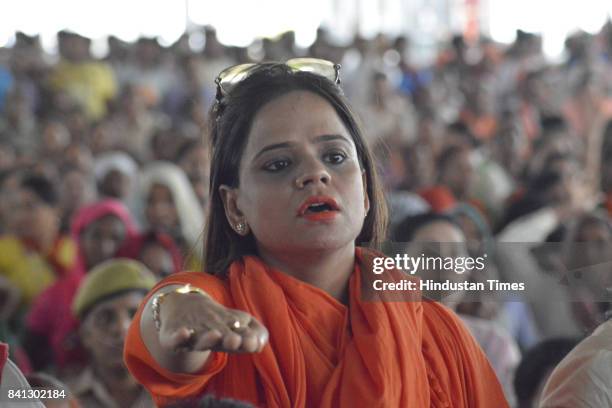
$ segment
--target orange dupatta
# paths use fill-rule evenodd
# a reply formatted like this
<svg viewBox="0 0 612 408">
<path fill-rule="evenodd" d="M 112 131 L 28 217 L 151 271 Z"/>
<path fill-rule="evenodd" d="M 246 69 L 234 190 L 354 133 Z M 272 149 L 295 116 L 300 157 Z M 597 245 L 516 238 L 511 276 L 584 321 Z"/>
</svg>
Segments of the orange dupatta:
<svg viewBox="0 0 612 408">
<path fill-rule="evenodd" d="M 215 352 L 199 374 L 177 374 L 161 368 L 146 350 L 139 331 L 141 307 L 130 329 L 125 348 L 125 360 L 131 372 L 152 394 L 158 404 L 195 397 L 209 392 L 248 401 L 258 406 L 279 407 L 507 407 L 501 388 L 486 358 L 457 317 L 439 304 L 431 302 L 366 302 L 361 299 L 363 250 L 357 249 L 357 263 L 350 281 L 350 307 L 346 307 L 321 290 L 267 266 L 258 258 L 249 256 L 231 265 L 226 281 L 201 273 L 185 273 L 171 276 L 157 286 L 190 283 L 206 290 L 223 304 L 249 312 L 265 324 L 270 333 L 270 343 L 260 354 L 229 355 Z"/>
</svg>

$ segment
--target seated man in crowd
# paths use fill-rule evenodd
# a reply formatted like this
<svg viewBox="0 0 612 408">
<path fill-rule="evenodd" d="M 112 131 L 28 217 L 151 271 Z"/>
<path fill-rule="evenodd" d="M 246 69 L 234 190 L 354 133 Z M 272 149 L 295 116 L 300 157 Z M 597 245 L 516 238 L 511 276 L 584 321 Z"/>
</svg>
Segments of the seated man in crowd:
<svg viewBox="0 0 612 408">
<path fill-rule="evenodd" d="M 97 266 L 86 276 L 75 297 L 73 304 L 73 312 L 80 322 L 79 337 L 89 356 L 90 362 L 89 366 L 75 378 L 67 379 L 69 387 L 84 407 L 97 408 L 151 407 L 153 404 L 147 392 L 130 375 L 123 362 L 123 346 L 126 333 L 133 316 L 148 290 L 154 286 L 156 279 L 146 267 L 137 261 L 117 258 L 105 262 Z"/>
</svg>

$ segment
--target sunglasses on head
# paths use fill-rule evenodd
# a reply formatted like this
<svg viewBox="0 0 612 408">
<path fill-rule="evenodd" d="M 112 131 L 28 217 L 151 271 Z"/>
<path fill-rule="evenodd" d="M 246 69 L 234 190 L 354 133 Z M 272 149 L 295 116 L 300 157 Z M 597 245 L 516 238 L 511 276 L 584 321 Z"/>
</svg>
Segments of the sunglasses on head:
<svg viewBox="0 0 612 408">
<path fill-rule="evenodd" d="M 215 102 L 215 111 L 219 108 L 223 98 L 239 83 L 248 77 L 257 67 L 261 67 L 260 63 L 246 63 L 229 67 L 221 71 L 215 80 L 217 87 Z M 290 68 L 292 72 L 308 72 L 325 77 L 337 85 L 340 84 L 340 71 L 341 65 L 324 59 L 308 58 L 293 58 L 283 63 Z"/>
</svg>

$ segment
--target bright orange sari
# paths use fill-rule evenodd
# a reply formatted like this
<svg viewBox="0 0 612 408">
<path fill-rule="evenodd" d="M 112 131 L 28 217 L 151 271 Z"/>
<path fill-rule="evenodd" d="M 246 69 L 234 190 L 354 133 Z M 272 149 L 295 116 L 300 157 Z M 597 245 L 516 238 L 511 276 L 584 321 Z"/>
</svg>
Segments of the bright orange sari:
<svg viewBox="0 0 612 408">
<path fill-rule="evenodd" d="M 226 281 L 204 273 L 183 273 L 171 276 L 157 286 L 189 283 L 203 289 L 227 306 L 247 311 L 260 320 L 270 331 L 270 342 L 260 354 L 228 355 L 224 353 L 213 353 L 209 362 L 201 372 L 193 375 L 172 373 L 159 366 L 148 352 L 140 336 L 139 323 L 142 306 L 134 320 L 125 345 L 125 359 L 130 371 L 151 393 L 159 405 L 179 399 L 192 398 L 210 391 L 220 397 L 232 397 L 265 407 L 470 407 L 502 408 L 508 406 L 500 386 L 486 358 L 465 327 L 452 312 L 435 302 L 364 302 L 361 297 L 363 250 L 357 249 L 357 263 L 350 281 L 350 307 L 345 306 L 321 290 L 268 267 L 256 257 L 248 257 L 231 265 Z"/>
</svg>

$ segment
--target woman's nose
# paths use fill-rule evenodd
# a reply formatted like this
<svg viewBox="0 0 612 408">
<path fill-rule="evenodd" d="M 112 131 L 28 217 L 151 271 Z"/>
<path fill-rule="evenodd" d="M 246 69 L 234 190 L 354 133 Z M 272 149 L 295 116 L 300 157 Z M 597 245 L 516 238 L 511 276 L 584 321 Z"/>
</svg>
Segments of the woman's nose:
<svg viewBox="0 0 612 408">
<path fill-rule="evenodd" d="M 319 184 L 317 183 L 328 184 L 331 180 L 331 176 L 326 167 L 322 163 L 318 162 L 316 163 L 306 164 L 301 175 L 299 175 L 295 181 L 296 188 L 303 188 L 309 184 Z"/>
<path fill-rule="evenodd" d="M 121 314 L 117 319 L 115 323 L 110 331 L 115 335 L 119 336 L 123 339 L 127 335 L 131 322 L 131 318 L 126 314 Z"/>
<path fill-rule="evenodd" d="M 112 239 L 103 239 L 102 241 L 101 239 L 99 246 L 101 254 L 102 253 L 109 256 L 114 256 L 117 251 L 118 246 L 116 241 Z"/>
</svg>

